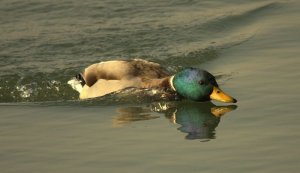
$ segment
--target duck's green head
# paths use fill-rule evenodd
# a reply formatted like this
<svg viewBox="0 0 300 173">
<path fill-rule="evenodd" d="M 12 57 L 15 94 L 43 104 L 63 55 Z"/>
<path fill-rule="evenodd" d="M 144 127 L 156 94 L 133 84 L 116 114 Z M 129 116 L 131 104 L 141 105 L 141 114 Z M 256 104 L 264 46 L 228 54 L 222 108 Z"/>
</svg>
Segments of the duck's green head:
<svg viewBox="0 0 300 173">
<path fill-rule="evenodd" d="M 182 96 L 189 99 L 196 101 L 207 101 L 212 99 L 215 100 L 228 103 L 234 103 L 238 101 L 225 93 L 219 88 L 214 76 L 208 72 L 207 71 L 195 68 L 187 68 L 174 75 L 171 79 L 171 83 L 174 90 Z"/>
</svg>

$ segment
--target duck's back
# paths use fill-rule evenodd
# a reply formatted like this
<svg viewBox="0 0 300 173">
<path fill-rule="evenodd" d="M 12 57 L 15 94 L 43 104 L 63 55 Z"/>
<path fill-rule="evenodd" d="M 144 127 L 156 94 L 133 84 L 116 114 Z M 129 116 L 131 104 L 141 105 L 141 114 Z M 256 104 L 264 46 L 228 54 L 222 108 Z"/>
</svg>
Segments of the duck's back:
<svg viewBox="0 0 300 173">
<path fill-rule="evenodd" d="M 95 83 L 100 79 L 109 80 L 118 80 L 134 78 L 138 77 L 139 78 L 153 79 L 166 77 L 168 74 L 165 69 L 160 66 L 159 64 L 139 59 L 136 59 L 132 60 L 126 60 L 110 61 L 102 62 L 91 65 L 84 70 L 83 75 L 85 81 L 88 86 L 92 86 Z"/>
<path fill-rule="evenodd" d="M 80 98 L 82 99 L 102 96 L 107 94 L 130 87 L 147 88 L 157 85 L 161 83 L 162 79 L 168 76 L 167 71 L 159 65 L 159 64 L 143 60 L 137 59 L 129 60 L 109 61 L 97 63 L 90 66 L 86 68 L 83 74 L 86 84 L 80 94 Z"/>
</svg>

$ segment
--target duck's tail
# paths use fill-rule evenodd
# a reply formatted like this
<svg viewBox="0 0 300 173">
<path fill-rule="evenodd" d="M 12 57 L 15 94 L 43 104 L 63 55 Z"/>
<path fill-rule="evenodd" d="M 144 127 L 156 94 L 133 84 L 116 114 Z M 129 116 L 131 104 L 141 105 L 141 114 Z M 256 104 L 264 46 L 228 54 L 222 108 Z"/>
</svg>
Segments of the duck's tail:
<svg viewBox="0 0 300 173">
<path fill-rule="evenodd" d="M 67 82 L 72 88 L 80 93 L 81 93 L 82 90 L 84 85 L 86 84 L 84 78 L 83 79 L 82 74 L 78 73 L 80 74 L 75 75 L 75 77 L 74 77 L 70 80 Z"/>
</svg>

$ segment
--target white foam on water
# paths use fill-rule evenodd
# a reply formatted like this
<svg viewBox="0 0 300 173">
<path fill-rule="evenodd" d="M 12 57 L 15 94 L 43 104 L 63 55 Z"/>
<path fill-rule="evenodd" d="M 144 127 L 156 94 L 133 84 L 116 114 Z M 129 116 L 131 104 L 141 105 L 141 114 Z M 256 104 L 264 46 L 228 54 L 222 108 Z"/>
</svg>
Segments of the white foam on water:
<svg viewBox="0 0 300 173">
<path fill-rule="evenodd" d="M 67 82 L 72 88 L 80 93 L 81 93 L 81 92 L 83 88 L 80 82 L 80 81 L 75 78 L 73 78 Z"/>
</svg>

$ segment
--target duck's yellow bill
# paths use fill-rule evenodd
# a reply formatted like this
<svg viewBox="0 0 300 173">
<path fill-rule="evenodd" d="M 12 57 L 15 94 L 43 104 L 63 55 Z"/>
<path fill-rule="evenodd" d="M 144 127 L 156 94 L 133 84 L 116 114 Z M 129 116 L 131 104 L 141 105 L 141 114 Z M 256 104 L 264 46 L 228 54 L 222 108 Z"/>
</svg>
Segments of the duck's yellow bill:
<svg viewBox="0 0 300 173">
<path fill-rule="evenodd" d="M 224 92 L 219 88 L 214 86 L 213 91 L 210 96 L 210 99 L 219 101 L 227 103 L 235 103 L 238 101 Z"/>
</svg>

